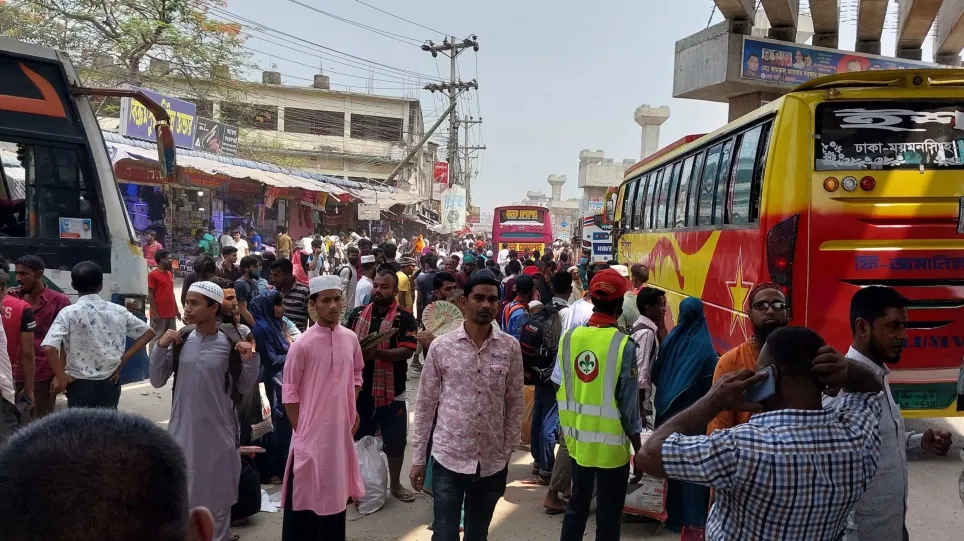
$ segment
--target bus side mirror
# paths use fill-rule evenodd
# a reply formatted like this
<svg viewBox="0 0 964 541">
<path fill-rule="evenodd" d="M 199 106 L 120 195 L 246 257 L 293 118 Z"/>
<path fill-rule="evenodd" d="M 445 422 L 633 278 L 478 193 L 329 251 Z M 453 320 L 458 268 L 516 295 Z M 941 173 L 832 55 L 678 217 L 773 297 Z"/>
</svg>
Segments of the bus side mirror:
<svg viewBox="0 0 964 541">
<path fill-rule="evenodd" d="M 163 180 L 171 183 L 175 182 L 177 172 L 176 155 L 173 131 L 169 124 L 160 122 L 156 124 L 156 139 L 158 151 L 158 158 L 160 173 Z"/>
</svg>

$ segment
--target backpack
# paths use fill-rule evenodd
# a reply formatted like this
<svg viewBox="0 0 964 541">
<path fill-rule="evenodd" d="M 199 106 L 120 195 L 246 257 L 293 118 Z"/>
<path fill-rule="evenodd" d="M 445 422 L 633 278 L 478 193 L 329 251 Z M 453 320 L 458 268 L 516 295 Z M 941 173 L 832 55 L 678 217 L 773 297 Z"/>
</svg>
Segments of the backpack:
<svg viewBox="0 0 964 541">
<path fill-rule="evenodd" d="M 514 300 L 507 303 L 503 308 L 500 314 L 499 320 L 500 327 L 506 332 L 508 332 L 508 324 L 512 315 L 519 310 L 527 310 L 527 306 Z"/>
<path fill-rule="evenodd" d="M 216 236 L 211 235 L 212 239 L 208 241 L 209 251 L 208 253 L 213 256 L 216 257 L 220 256 L 221 252 L 221 246 Z"/>
<path fill-rule="evenodd" d="M 522 327 L 519 340 L 523 359 L 525 385 L 541 384 L 548 380 L 554 365 L 558 344 L 548 344 L 546 337 L 552 324 L 553 318 L 558 316 L 558 309 L 553 302 L 543 307 L 539 312 L 531 315 Z"/>
<path fill-rule="evenodd" d="M 239 407 L 243 399 L 243 394 L 238 387 L 243 367 L 243 363 L 240 353 L 235 349 L 236 345 L 244 340 L 241 336 L 239 330 L 231 323 L 221 323 L 218 328 L 219 332 L 224 333 L 230 342 L 229 367 L 225 375 L 224 389 L 226 393 L 230 395 L 235 407 Z M 179 330 L 180 342 L 173 345 L 173 370 L 174 380 L 171 393 L 176 392 L 177 378 L 179 366 L 179 357 L 181 349 L 186 340 L 195 329 L 195 325 L 187 325 Z"/>
</svg>

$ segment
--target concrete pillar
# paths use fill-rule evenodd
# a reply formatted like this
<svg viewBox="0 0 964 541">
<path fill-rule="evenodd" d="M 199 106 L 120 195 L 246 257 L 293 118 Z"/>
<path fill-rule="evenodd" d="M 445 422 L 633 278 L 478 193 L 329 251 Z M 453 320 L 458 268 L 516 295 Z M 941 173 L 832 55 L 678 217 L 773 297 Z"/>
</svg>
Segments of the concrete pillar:
<svg viewBox="0 0 964 541">
<path fill-rule="evenodd" d="M 899 14 L 897 36 L 897 56 L 902 58 L 921 60 L 920 49 L 930 30 L 933 25 L 944 0 L 901 0 L 899 4 Z M 900 55 L 902 50 L 909 51 L 907 56 Z"/>
<path fill-rule="evenodd" d="M 670 109 L 666 106 L 662 106 L 658 108 L 653 108 L 646 104 L 637 108 L 634 115 L 634 119 L 642 127 L 640 160 L 644 159 L 655 152 L 659 149 L 659 138 L 660 126 L 670 117 Z"/>
<path fill-rule="evenodd" d="M 767 38 L 794 43 L 796 40 L 797 29 L 791 26 L 789 27 L 771 27 L 767 33 Z"/>
<path fill-rule="evenodd" d="M 879 55 L 881 54 L 881 40 L 870 40 L 864 41 L 858 40 L 856 43 L 855 51 L 861 53 Z"/>
<path fill-rule="evenodd" d="M 825 33 L 818 33 L 820 32 L 814 34 L 812 44 L 815 46 L 837 49 L 839 45 L 839 32 Z"/>
<path fill-rule="evenodd" d="M 727 20 L 734 21 L 752 21 L 755 12 L 753 0 L 715 0 L 717 7 Z"/>
<path fill-rule="evenodd" d="M 961 57 L 959 53 L 939 53 L 935 55 L 935 63 L 946 66 L 955 67 L 959 67 L 962 65 L 961 61 Z"/>
<path fill-rule="evenodd" d="M 895 55 L 898 58 L 921 61 L 922 59 L 922 49 L 918 47 L 919 48 L 907 48 L 897 47 Z"/>
<path fill-rule="evenodd" d="M 551 203 L 557 203 L 563 200 L 561 193 L 562 187 L 567 181 L 566 175 L 549 175 L 547 181 L 551 186 Z"/>
<path fill-rule="evenodd" d="M 728 121 L 729 123 L 756 109 L 768 102 L 779 98 L 782 94 L 777 93 L 757 92 L 734 96 L 728 99 L 729 104 Z"/>
<path fill-rule="evenodd" d="M 949 59 L 958 56 L 964 47 L 964 0 L 946 0 L 941 6 L 937 18 L 937 29 L 934 47 L 936 62 L 948 65 L 958 65 L 958 63 L 949 63 L 941 62 L 940 58 Z"/>
<path fill-rule="evenodd" d="M 761 3 L 771 27 L 767 34 L 769 38 L 783 41 L 796 42 L 796 31 L 799 13 L 799 0 L 761 0 Z"/>
</svg>

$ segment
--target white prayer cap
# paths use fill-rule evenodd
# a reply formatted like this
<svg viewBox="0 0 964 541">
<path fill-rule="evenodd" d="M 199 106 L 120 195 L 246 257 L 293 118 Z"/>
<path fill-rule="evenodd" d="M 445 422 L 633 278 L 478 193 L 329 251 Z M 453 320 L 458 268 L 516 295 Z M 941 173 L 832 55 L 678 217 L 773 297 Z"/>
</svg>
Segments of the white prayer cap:
<svg viewBox="0 0 964 541">
<path fill-rule="evenodd" d="M 311 295 L 327 290 L 341 290 L 341 281 L 339 277 L 334 275 L 324 275 L 312 278 L 309 282 L 309 290 Z"/>
<path fill-rule="evenodd" d="M 221 287 L 214 283 L 209 281 L 199 281 L 193 283 L 189 288 L 188 292 L 193 292 L 198 293 L 210 299 L 219 304 L 223 304 L 224 300 L 224 293 Z"/>
<path fill-rule="evenodd" d="M 576 266 L 570 266 L 567 270 L 567 272 L 571 273 L 573 270 L 578 271 L 578 267 Z"/>
<path fill-rule="evenodd" d="M 360 257 L 360 262 L 362 265 L 375 263 L 376 260 L 374 255 L 365 255 Z"/>
<path fill-rule="evenodd" d="M 533 300 L 529 302 L 528 307 L 531 309 L 536 309 L 534 308 L 545 306 L 543 305 L 545 304 L 540 301 L 536 300 Z"/>
<path fill-rule="evenodd" d="M 629 268 L 625 265 L 611 265 L 610 268 L 617 271 L 622 277 L 626 278 L 630 278 Z"/>
</svg>

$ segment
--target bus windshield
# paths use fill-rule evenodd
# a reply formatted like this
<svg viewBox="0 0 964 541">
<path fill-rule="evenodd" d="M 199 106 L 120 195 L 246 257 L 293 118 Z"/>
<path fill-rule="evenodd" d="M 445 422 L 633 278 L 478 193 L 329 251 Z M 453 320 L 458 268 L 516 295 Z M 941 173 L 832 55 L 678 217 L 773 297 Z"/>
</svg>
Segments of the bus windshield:
<svg viewBox="0 0 964 541">
<path fill-rule="evenodd" d="M 964 165 L 964 105 L 959 101 L 888 100 L 879 102 L 846 103 L 838 102 L 819 104 L 816 110 L 817 151 L 815 155 L 815 171 L 867 169 L 873 170 L 896 169 L 961 169 Z"/>
</svg>

